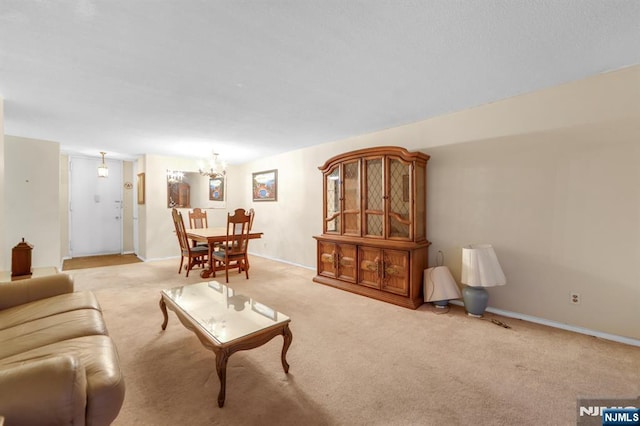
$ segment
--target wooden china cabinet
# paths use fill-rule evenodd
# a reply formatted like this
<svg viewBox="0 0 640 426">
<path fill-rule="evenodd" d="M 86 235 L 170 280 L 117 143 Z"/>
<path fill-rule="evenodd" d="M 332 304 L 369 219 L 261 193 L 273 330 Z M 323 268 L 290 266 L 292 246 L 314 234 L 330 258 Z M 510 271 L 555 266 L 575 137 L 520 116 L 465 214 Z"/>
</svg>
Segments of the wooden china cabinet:
<svg viewBox="0 0 640 426">
<path fill-rule="evenodd" d="M 386 146 L 358 150 L 338 155 L 328 160 L 319 168 L 323 174 L 323 234 L 314 237 L 317 241 L 317 275 L 313 281 L 410 308 L 415 309 L 423 303 L 422 278 L 428 263 L 428 250 L 429 242 L 426 237 L 426 167 L 429 156 L 419 152 L 410 152 L 403 148 Z"/>
</svg>

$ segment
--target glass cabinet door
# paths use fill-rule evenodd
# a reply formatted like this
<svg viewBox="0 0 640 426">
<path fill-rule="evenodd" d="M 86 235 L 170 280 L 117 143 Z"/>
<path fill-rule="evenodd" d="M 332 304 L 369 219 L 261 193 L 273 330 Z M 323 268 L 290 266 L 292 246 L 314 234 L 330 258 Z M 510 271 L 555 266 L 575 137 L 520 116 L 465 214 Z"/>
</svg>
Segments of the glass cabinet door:
<svg viewBox="0 0 640 426">
<path fill-rule="evenodd" d="M 341 224 L 340 219 L 341 208 L 340 191 L 340 167 L 337 165 L 326 174 L 325 175 L 326 200 L 325 205 L 325 218 L 324 220 L 326 233 L 340 233 L 340 228 Z"/>
<path fill-rule="evenodd" d="M 343 210 L 344 234 L 360 236 L 360 227 L 361 223 L 360 210 L 360 163 L 357 159 L 356 161 L 347 162 L 343 163 L 343 181 L 342 186 L 343 192 Z"/>
<path fill-rule="evenodd" d="M 411 179 L 411 163 L 405 162 L 399 158 L 393 157 L 388 157 L 388 222 L 387 226 L 388 238 L 411 239 L 411 200 L 412 196 L 411 191 L 412 184 Z"/>
<path fill-rule="evenodd" d="M 370 237 L 383 237 L 384 215 L 384 200 L 383 161 L 383 157 L 371 157 L 364 160 L 364 180 L 365 184 L 364 205 L 364 235 Z"/>
</svg>

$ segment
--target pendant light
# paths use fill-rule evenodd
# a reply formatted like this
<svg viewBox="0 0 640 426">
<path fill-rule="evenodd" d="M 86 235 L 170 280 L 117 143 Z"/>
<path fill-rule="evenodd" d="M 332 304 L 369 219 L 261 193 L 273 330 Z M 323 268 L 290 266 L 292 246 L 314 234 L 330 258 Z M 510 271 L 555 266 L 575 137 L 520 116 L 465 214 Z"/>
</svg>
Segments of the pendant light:
<svg viewBox="0 0 640 426">
<path fill-rule="evenodd" d="M 98 177 L 103 178 L 107 178 L 108 176 L 108 168 L 106 164 L 105 163 L 104 157 L 106 153 L 107 152 L 100 152 L 100 153 L 102 157 L 102 164 L 98 166 Z"/>
</svg>

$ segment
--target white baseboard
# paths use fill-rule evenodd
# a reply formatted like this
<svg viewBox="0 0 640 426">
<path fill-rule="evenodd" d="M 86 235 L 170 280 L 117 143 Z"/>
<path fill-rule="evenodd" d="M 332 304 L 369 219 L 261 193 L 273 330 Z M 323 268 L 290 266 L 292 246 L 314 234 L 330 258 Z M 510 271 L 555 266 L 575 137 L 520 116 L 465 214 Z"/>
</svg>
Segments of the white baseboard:
<svg viewBox="0 0 640 426">
<path fill-rule="evenodd" d="M 147 262 L 160 261 L 172 259 L 180 259 L 180 257 L 179 255 L 175 256 L 163 257 L 156 258 L 152 258 L 146 259 L 138 255 L 136 256 L 144 262 Z"/>
<path fill-rule="evenodd" d="M 640 340 L 597 331 L 562 323 L 542 318 L 505 310 L 487 307 L 486 311 L 506 317 L 524 320 L 530 322 L 544 325 L 565 330 L 613 341 L 634 346 L 640 346 Z M 452 304 L 460 306 L 464 306 L 463 301 L 455 300 L 448 301 Z"/>
<path fill-rule="evenodd" d="M 264 258 L 266 259 L 275 261 L 306 269 L 315 271 L 316 269 L 315 267 L 311 267 L 304 265 L 299 264 L 292 262 L 287 261 L 277 258 L 266 256 L 264 255 L 251 252 L 248 252 L 250 255 Z"/>
</svg>

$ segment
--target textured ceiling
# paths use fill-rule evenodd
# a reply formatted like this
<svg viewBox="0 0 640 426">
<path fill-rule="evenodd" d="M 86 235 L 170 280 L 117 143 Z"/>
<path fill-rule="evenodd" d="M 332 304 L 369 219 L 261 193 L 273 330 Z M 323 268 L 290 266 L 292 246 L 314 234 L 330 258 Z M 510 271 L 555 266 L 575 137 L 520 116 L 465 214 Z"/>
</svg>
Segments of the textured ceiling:
<svg viewBox="0 0 640 426">
<path fill-rule="evenodd" d="M 0 97 L 4 98 L 5 134 L 57 141 L 65 151 L 96 155 L 102 149 L 114 158 L 132 158 L 143 153 L 200 158 L 215 149 L 230 163 L 240 163 L 264 156 L 405 124 L 640 63 L 640 1 L 631 0 L 276 0 L 206 0 L 78 0 L 74 1 L 0 0 Z"/>
</svg>

